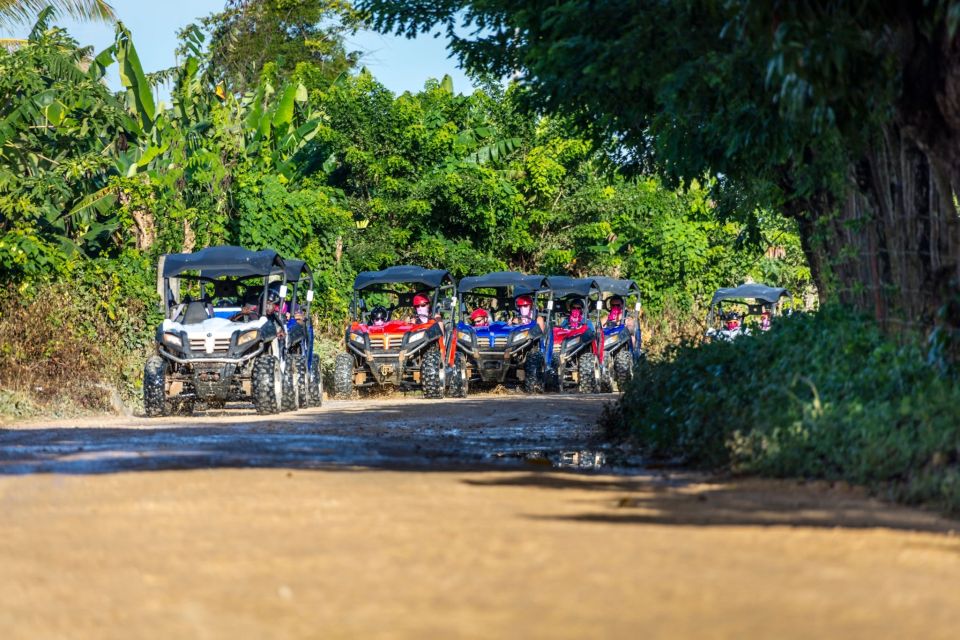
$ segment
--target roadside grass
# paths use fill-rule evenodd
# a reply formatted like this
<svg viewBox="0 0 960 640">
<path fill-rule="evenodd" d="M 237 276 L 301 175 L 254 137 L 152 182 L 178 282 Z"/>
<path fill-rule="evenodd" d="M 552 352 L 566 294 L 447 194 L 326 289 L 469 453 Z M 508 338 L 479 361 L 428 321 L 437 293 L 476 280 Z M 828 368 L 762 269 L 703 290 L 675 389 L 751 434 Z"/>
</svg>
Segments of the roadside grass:
<svg viewBox="0 0 960 640">
<path fill-rule="evenodd" d="M 616 440 L 633 440 L 651 457 L 680 459 L 693 466 L 760 475 L 845 480 L 870 487 L 882 495 L 905 502 L 929 504 L 952 514 L 960 514 L 960 385 L 955 377 L 943 374 L 926 362 L 925 350 L 918 340 L 899 345 L 883 335 L 874 324 L 829 307 L 816 314 L 803 314 L 781 320 L 771 331 L 728 343 L 677 346 L 641 365 L 617 407 L 604 418 L 608 436 Z"/>
<path fill-rule="evenodd" d="M 80 284 L 57 283 L 41 286 L 27 298 L 11 287 L 6 290 L 0 303 L 0 419 L 18 419 L 41 415 L 62 416 L 78 414 L 129 411 L 138 405 L 142 365 L 145 358 L 145 329 L 146 305 L 137 299 L 125 299 L 107 312 L 103 307 L 115 297 L 107 286 L 88 286 Z"/>
</svg>

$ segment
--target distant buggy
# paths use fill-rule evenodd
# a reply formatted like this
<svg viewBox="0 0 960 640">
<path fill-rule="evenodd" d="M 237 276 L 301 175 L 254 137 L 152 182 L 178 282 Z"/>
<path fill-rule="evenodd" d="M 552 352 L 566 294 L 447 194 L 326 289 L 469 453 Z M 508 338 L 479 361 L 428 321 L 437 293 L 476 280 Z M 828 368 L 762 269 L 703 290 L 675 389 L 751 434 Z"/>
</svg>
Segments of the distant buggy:
<svg viewBox="0 0 960 640">
<path fill-rule="evenodd" d="M 156 353 L 145 364 L 143 392 L 145 412 L 149 416 L 165 415 L 177 409 L 191 410 L 198 402 L 207 407 L 217 407 L 233 401 L 252 401 L 260 414 L 277 413 L 294 392 L 293 369 L 286 366 L 283 344 L 285 329 L 279 310 L 280 301 L 286 294 L 284 260 L 273 250 L 253 251 L 233 246 L 218 246 L 192 253 L 167 255 L 162 258 L 162 275 L 165 318 L 156 333 Z"/>
<path fill-rule="evenodd" d="M 598 284 L 591 278 L 580 279 L 563 276 L 549 276 L 546 283 L 550 291 L 548 311 L 546 346 L 546 383 L 548 390 L 565 391 L 574 389 L 582 393 L 596 393 L 600 391 L 604 347 L 603 343 L 604 333 L 596 329 L 600 325 L 601 294 Z"/>
<path fill-rule="evenodd" d="M 640 317 L 641 304 L 639 288 L 635 281 L 598 276 L 593 278 L 604 297 L 603 308 L 607 315 L 601 319 L 603 336 L 603 356 L 601 362 L 601 390 L 605 392 L 612 391 L 615 383 L 618 391 L 623 391 L 627 383 L 633 376 L 635 364 L 643 357 Z"/>
</svg>

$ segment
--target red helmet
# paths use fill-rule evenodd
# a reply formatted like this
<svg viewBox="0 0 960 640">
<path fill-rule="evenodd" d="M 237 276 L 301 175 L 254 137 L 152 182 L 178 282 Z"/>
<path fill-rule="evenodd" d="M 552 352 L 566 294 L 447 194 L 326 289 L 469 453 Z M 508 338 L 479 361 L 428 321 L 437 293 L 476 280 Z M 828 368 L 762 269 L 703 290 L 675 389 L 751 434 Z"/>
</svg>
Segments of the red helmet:
<svg viewBox="0 0 960 640">
<path fill-rule="evenodd" d="M 429 304 L 430 302 L 429 298 L 425 294 L 419 293 L 413 297 L 412 303 L 414 307 L 419 306 L 425 304 Z"/>
<path fill-rule="evenodd" d="M 475 322 L 479 318 L 488 318 L 488 312 L 482 308 L 478 308 L 472 312 L 470 316 L 470 320 Z"/>
<path fill-rule="evenodd" d="M 515 302 L 518 307 L 524 305 L 528 306 L 532 306 L 533 302 L 532 297 L 528 295 L 521 295 L 517 297 Z"/>
</svg>

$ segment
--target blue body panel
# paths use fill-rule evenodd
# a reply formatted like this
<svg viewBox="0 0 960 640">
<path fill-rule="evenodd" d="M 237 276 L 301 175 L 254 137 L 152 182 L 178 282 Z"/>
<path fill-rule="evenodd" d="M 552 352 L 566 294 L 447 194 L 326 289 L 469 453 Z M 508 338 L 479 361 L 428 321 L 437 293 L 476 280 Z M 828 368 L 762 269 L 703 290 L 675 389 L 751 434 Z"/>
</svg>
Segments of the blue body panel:
<svg viewBox="0 0 960 640">
<path fill-rule="evenodd" d="M 314 332 L 311 322 L 307 322 L 306 326 L 307 330 L 308 340 L 307 367 L 312 367 L 314 354 L 313 352 L 314 348 Z M 285 326 L 289 332 L 297 323 L 295 318 L 291 317 L 287 322 Z"/>
<path fill-rule="evenodd" d="M 508 323 L 498 321 L 484 327 L 474 327 L 467 323 L 461 321 L 458 325 L 458 329 L 462 331 L 472 331 L 477 335 L 478 341 L 482 344 L 483 339 L 487 339 L 490 347 L 494 346 L 494 339 L 497 337 L 505 337 L 517 332 L 531 329 L 537 326 L 535 321 L 526 324 L 518 325 L 511 325 Z"/>
</svg>

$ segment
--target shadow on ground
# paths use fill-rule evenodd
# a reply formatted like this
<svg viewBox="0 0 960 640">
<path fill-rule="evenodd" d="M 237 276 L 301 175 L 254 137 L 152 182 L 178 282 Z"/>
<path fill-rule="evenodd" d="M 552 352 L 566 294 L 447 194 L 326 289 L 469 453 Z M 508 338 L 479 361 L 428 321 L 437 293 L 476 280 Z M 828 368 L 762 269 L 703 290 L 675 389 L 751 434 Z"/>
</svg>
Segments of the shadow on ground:
<svg viewBox="0 0 960 640">
<path fill-rule="evenodd" d="M 683 472 L 619 478 L 580 476 L 572 474 L 547 474 L 525 473 L 465 480 L 470 486 L 495 488 L 511 487 L 540 488 L 545 490 L 588 491 L 602 495 L 585 501 L 586 510 L 579 514 L 555 516 L 529 515 L 530 519 L 610 524 L 712 527 L 712 526 L 789 527 L 867 529 L 881 528 L 901 530 L 945 533 L 960 530 L 960 522 L 946 520 L 932 513 L 896 506 L 866 497 L 865 491 L 831 483 L 763 480 L 706 480 L 704 476 Z M 956 549 L 960 553 L 960 539 Z"/>
</svg>

